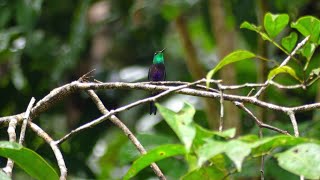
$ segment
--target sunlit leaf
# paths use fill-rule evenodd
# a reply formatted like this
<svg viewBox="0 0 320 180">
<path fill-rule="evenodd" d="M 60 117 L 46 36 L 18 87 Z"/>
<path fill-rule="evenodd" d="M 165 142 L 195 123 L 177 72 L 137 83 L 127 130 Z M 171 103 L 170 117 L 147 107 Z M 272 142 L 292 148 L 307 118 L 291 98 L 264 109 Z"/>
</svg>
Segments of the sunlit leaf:
<svg viewBox="0 0 320 180">
<path fill-rule="evenodd" d="M 227 174 L 227 172 L 225 172 L 220 169 L 213 166 L 209 166 L 211 167 L 204 167 L 191 171 L 181 178 L 181 180 L 193 180 L 197 179 L 206 180 L 219 180 L 225 178 Z"/>
<path fill-rule="evenodd" d="M 319 44 L 320 42 L 319 36 L 320 32 L 320 20 L 312 16 L 305 16 L 300 18 L 297 21 L 292 23 L 291 26 L 293 28 L 297 29 L 300 33 L 306 37 L 306 36 L 310 36 L 310 40 L 311 42 Z"/>
<path fill-rule="evenodd" d="M 208 140 L 206 144 L 205 144 L 196 151 L 196 152 L 198 156 L 198 167 L 200 167 L 207 161 L 211 158 L 219 154 L 224 152 L 226 148 L 226 142 L 219 141 L 213 140 Z"/>
<path fill-rule="evenodd" d="M 236 134 L 236 128 L 231 128 L 220 132 L 219 131 L 215 132 L 215 134 L 222 137 L 227 138 L 229 139 L 234 137 Z"/>
<path fill-rule="evenodd" d="M 196 134 L 196 129 L 193 123 L 193 117 L 195 113 L 195 109 L 194 108 L 191 104 L 186 103 L 185 102 L 183 107 L 179 112 L 175 112 L 159 104 L 155 104 L 158 108 L 160 113 L 168 124 L 176 134 L 180 140 L 185 146 L 188 152 L 192 144 L 192 142 Z"/>
<path fill-rule="evenodd" d="M 242 23 L 240 27 L 241 28 L 248 29 L 256 32 L 261 36 L 263 40 L 266 40 L 272 42 L 272 39 L 265 33 L 261 30 L 262 28 L 262 27 L 254 25 L 255 24 L 251 24 L 246 21 Z"/>
<path fill-rule="evenodd" d="M 147 151 L 161 145 L 173 143 L 174 141 L 173 137 L 171 136 L 159 134 L 140 134 L 136 135 L 137 138 Z M 136 147 L 135 147 L 131 141 L 129 141 L 121 147 L 119 154 L 120 163 L 123 165 L 130 162 L 135 160 L 136 159 L 140 156 L 140 154 Z"/>
<path fill-rule="evenodd" d="M 143 155 L 135 161 L 134 162 L 128 171 L 125 175 L 123 179 L 129 179 L 136 175 L 138 173 L 143 169 L 152 163 L 169 157 L 179 155 L 183 155 L 186 153 L 185 148 L 183 145 L 175 144 L 169 144 L 165 145 L 159 146 L 158 147 L 154 149 L 149 151 L 148 153 Z"/>
<path fill-rule="evenodd" d="M 267 13 L 264 18 L 264 27 L 269 36 L 272 38 L 276 37 L 285 27 L 288 24 L 289 20 L 289 16 L 286 14 L 275 14 Z"/>
<path fill-rule="evenodd" d="M 244 50 L 238 50 L 229 54 L 225 57 L 216 65 L 214 69 L 210 70 L 206 77 L 207 81 L 207 87 L 209 87 L 209 82 L 213 75 L 219 70 L 226 65 L 230 64 L 231 63 L 235 62 L 252 58 L 254 58 L 256 55 L 251 52 Z"/>
<path fill-rule="evenodd" d="M 261 31 L 262 28 L 259 26 L 258 28 L 257 26 L 246 21 L 244 22 L 240 25 L 240 28 L 242 28 L 250 30 L 257 32 Z"/>
<path fill-rule="evenodd" d="M 295 46 L 297 42 L 298 38 L 298 37 L 297 33 L 293 32 L 292 32 L 286 37 L 282 38 L 282 42 L 281 40 L 282 45 L 287 51 L 291 52 Z"/>
<path fill-rule="evenodd" d="M 242 167 L 242 164 L 245 158 L 246 157 L 250 154 L 251 150 L 251 146 L 247 143 L 243 142 L 239 140 L 232 140 L 226 144 L 226 147 L 225 151 L 226 155 L 231 159 L 236 166 L 238 171 L 240 172 Z"/>
<path fill-rule="evenodd" d="M 282 153 L 279 153 L 275 155 L 277 158 L 280 166 L 288 171 L 293 173 L 297 175 L 302 175 L 306 178 L 311 179 L 320 179 L 320 145 L 316 144 L 308 143 L 309 144 L 304 144 L 298 145 Z"/>
<path fill-rule="evenodd" d="M 273 150 L 275 148 L 279 147 L 292 146 L 303 143 L 308 142 L 313 142 L 314 140 L 303 138 L 299 138 L 291 136 L 283 135 L 277 135 L 279 136 L 268 137 L 261 139 L 260 139 L 255 142 L 251 144 L 252 149 L 252 153 L 250 153 L 254 156 L 258 156 L 262 155 L 267 154 Z"/>
<path fill-rule="evenodd" d="M 55 171 L 43 158 L 33 151 L 29 149 L 25 148 L 19 144 L 5 141 L 0 141 L 0 156 L 6 157 L 11 159 L 31 176 L 36 179 L 40 179 L 53 180 L 59 179 L 59 177 Z"/>
<path fill-rule="evenodd" d="M 301 82 L 300 78 L 297 75 L 295 71 L 295 70 L 288 66 L 280 66 L 282 67 L 278 67 L 271 70 L 268 75 L 268 79 L 272 79 L 273 78 L 277 75 L 281 73 L 286 73 L 288 74 L 297 80 Z"/>
</svg>

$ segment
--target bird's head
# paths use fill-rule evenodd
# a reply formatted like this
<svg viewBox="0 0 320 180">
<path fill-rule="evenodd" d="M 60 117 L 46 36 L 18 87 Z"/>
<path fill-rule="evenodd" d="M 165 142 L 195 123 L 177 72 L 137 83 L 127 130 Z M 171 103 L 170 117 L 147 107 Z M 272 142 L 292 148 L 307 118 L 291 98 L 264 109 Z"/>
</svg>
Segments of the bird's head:
<svg viewBox="0 0 320 180">
<path fill-rule="evenodd" d="M 164 48 L 163 50 L 155 52 L 153 60 L 153 64 L 159 64 L 164 63 L 164 58 L 163 51 L 166 49 Z"/>
</svg>

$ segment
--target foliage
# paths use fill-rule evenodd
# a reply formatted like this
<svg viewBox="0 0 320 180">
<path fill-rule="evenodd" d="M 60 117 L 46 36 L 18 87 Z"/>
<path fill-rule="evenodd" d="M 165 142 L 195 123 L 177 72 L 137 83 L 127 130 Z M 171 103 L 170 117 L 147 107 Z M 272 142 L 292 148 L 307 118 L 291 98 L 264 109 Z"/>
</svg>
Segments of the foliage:
<svg viewBox="0 0 320 180">
<path fill-rule="evenodd" d="M 23 169 L 31 176 L 36 179 L 50 179 L 54 180 L 59 178 L 58 174 L 55 171 L 43 158 L 33 151 L 27 148 L 26 148 L 19 144 L 11 142 L 1 141 L 0 144 L 0 156 L 6 157 L 11 159 L 16 163 Z M 0 179 L 4 179 L 6 176 L 2 175 L 1 174 Z"/>
<path fill-rule="evenodd" d="M 125 176 L 125 179 L 133 176 L 149 164 L 168 157 L 178 155 L 184 155 L 185 159 L 189 166 L 189 170 L 182 179 L 188 179 L 192 176 L 199 178 L 206 178 L 207 173 L 198 173 L 210 170 L 210 177 L 219 177 L 219 179 L 229 176 L 228 172 L 235 170 L 241 172 L 243 163 L 246 159 L 257 158 L 263 155 L 269 155 L 277 158 L 280 166 L 288 171 L 298 175 L 303 175 L 308 178 L 315 179 L 319 177 L 319 170 L 320 166 L 317 164 L 320 151 L 319 141 L 313 139 L 303 138 L 297 138 L 284 135 L 279 135 L 271 137 L 259 138 L 254 135 L 241 136 L 235 139 L 231 139 L 234 135 L 234 131 L 227 130 L 222 133 L 201 128 L 200 126 L 193 122 L 193 116 L 190 116 L 191 120 L 188 124 L 189 128 L 196 130 L 196 136 L 186 139 L 179 139 L 185 145 L 167 145 L 159 146 L 152 150 L 148 153 L 135 160 Z M 185 116 L 189 116 L 194 110 L 192 106 L 186 103 L 184 107 L 180 111 L 175 113 L 168 109 L 158 104 L 157 105 L 161 114 L 169 125 L 173 123 L 180 124 L 184 124 Z M 182 132 L 186 133 L 185 126 L 171 126 L 179 137 Z M 225 158 L 219 158 L 222 154 L 231 160 L 232 164 Z M 274 151 L 282 147 L 282 152 Z M 188 145 L 192 144 L 191 149 Z M 306 160 L 313 157 L 314 159 Z M 176 116 L 176 118 L 171 117 Z M 293 148 L 287 149 L 289 147 Z"/>
</svg>

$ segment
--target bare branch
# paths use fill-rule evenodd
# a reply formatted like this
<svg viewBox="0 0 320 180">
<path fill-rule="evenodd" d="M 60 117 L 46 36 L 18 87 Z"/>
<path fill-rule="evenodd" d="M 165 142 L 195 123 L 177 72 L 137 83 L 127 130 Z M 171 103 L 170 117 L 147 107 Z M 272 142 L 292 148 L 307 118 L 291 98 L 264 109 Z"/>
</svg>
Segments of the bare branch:
<svg viewBox="0 0 320 180">
<path fill-rule="evenodd" d="M 69 133 L 59 140 L 58 139 L 58 144 L 64 141 L 74 134 L 79 133 L 79 132 L 88 128 L 90 128 L 106 120 L 111 116 L 115 114 L 129 109 L 136 106 L 147 102 L 154 101 L 159 98 L 164 96 L 172 92 L 177 91 L 184 88 L 206 81 L 206 79 L 200 79 L 202 80 L 195 81 L 195 82 L 171 88 L 155 96 L 151 97 L 136 101 L 125 106 L 123 106 L 115 110 L 112 110 L 108 113 L 100 117 L 73 130 Z"/>
<path fill-rule="evenodd" d="M 299 137 L 299 133 L 298 126 L 295 116 L 294 112 L 292 111 L 288 111 L 287 114 L 289 115 L 293 128 L 295 137 Z"/>
<path fill-rule="evenodd" d="M 9 137 L 9 141 L 12 142 L 16 142 L 16 133 L 15 129 L 16 131 L 17 120 L 13 118 L 12 118 L 9 123 L 8 129 L 7 130 Z M 6 167 L 2 169 L 4 170 L 3 171 L 10 177 L 12 176 L 12 172 L 14 165 L 14 161 L 8 158 Z"/>
<path fill-rule="evenodd" d="M 258 126 L 261 128 L 264 128 L 272 130 L 283 134 L 290 135 L 287 131 L 279 129 L 279 128 L 266 124 L 262 122 L 247 108 L 243 105 L 243 103 L 238 102 L 234 102 L 236 106 L 243 110 L 253 118 Z"/>
<path fill-rule="evenodd" d="M 28 124 L 33 131 L 37 133 L 36 134 L 42 138 L 49 144 L 55 155 L 60 171 L 60 180 L 66 180 L 67 178 L 67 169 L 61 152 L 54 140 L 43 130 L 38 126 L 34 123 L 29 121 Z"/>
<path fill-rule="evenodd" d="M 19 144 L 23 144 L 24 139 L 26 130 L 27 124 L 29 117 L 31 109 L 35 101 L 35 99 L 33 96 L 30 101 L 26 111 L 23 118 L 23 123 L 21 127 L 20 137 L 19 140 Z"/>
<path fill-rule="evenodd" d="M 140 142 L 139 141 L 130 130 L 124 123 L 114 115 L 113 115 L 109 117 L 109 120 L 112 122 L 124 132 L 124 133 L 134 145 L 141 154 L 146 154 L 147 152 Z M 97 95 L 93 90 L 88 90 L 87 92 L 98 108 L 102 114 L 108 114 L 109 112 L 105 107 L 102 102 Z M 165 177 L 156 163 L 152 163 L 150 166 L 158 177 L 160 179 L 165 179 Z"/>
</svg>

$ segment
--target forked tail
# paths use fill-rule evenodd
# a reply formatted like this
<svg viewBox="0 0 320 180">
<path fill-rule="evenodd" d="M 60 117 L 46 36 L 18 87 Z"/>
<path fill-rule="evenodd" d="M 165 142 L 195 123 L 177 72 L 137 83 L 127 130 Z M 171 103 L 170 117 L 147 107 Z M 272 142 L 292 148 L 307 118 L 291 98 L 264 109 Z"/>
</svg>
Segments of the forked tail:
<svg viewBox="0 0 320 180">
<path fill-rule="evenodd" d="M 153 114 L 156 115 L 157 109 L 155 105 L 155 102 L 153 101 L 151 102 L 150 103 L 150 112 L 149 110 L 151 116 Z M 152 93 L 151 96 L 154 96 L 158 94 L 159 93 Z"/>
</svg>

